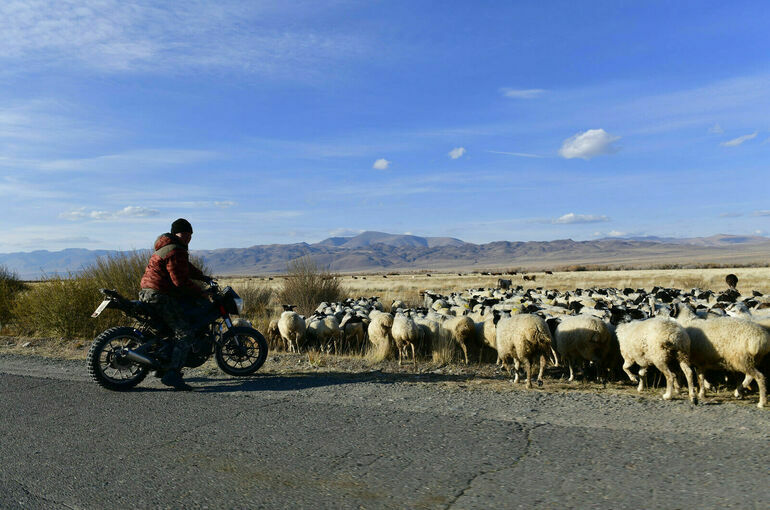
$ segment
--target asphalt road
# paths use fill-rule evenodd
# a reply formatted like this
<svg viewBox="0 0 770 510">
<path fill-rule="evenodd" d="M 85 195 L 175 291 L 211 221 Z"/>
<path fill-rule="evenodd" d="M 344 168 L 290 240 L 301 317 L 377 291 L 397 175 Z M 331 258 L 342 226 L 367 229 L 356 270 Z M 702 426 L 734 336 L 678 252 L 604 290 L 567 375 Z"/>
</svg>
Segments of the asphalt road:
<svg viewBox="0 0 770 510">
<path fill-rule="evenodd" d="M 767 508 L 770 501 L 770 411 L 734 404 L 691 406 L 684 398 L 670 403 L 648 398 L 575 392 L 553 394 L 535 390 L 492 391 L 437 378 L 420 382 L 390 374 L 270 374 L 239 380 L 210 376 L 190 377 L 196 393 L 174 393 L 149 380 L 131 393 L 111 393 L 86 380 L 84 363 L 0 355 L 0 508 L 312 508 Z"/>
</svg>

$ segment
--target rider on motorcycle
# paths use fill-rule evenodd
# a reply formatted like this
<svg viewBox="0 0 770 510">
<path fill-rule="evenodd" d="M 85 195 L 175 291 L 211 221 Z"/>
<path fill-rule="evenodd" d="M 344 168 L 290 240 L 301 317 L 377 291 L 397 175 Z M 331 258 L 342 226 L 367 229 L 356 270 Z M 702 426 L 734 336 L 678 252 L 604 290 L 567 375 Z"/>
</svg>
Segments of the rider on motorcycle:
<svg viewBox="0 0 770 510">
<path fill-rule="evenodd" d="M 186 219 L 180 218 L 172 223 L 170 233 L 164 233 L 157 238 L 154 244 L 154 252 L 150 258 L 141 282 L 140 300 L 153 306 L 167 325 L 171 327 L 174 333 L 174 346 L 169 364 L 162 372 L 161 382 L 178 390 L 189 390 L 193 389 L 182 378 L 181 370 L 190 351 L 195 332 L 189 318 L 190 312 L 186 310 L 203 308 L 208 301 L 208 294 L 194 280 L 209 282 L 212 280 L 189 261 L 188 247 L 193 231 L 191 224 Z"/>
</svg>

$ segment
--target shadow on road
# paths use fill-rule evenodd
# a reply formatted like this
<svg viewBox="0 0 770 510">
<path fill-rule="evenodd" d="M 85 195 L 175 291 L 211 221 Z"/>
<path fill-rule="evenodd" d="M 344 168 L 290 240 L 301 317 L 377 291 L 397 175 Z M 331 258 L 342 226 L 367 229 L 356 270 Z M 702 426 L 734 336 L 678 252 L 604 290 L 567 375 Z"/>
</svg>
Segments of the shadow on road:
<svg viewBox="0 0 770 510">
<path fill-rule="evenodd" d="M 418 383 L 443 382 L 466 382 L 480 377 L 473 374 L 416 374 L 371 372 L 356 374 L 341 372 L 301 373 L 290 375 L 263 375 L 245 378 L 229 379 L 212 379 L 200 377 L 184 378 L 188 382 L 194 386 L 197 392 L 210 393 L 263 391 L 294 391 L 313 388 L 349 384 L 392 384 L 408 382 Z"/>
</svg>

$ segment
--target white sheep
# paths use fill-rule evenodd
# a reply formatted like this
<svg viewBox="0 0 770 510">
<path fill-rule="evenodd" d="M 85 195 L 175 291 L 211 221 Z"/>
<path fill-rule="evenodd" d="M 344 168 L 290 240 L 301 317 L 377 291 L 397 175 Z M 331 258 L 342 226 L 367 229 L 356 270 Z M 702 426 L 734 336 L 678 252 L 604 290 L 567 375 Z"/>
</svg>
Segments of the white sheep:
<svg viewBox="0 0 770 510">
<path fill-rule="evenodd" d="M 623 369 L 633 383 L 639 382 L 637 390 L 641 392 L 644 386 L 646 372 L 648 365 L 653 365 L 665 375 L 667 386 L 662 399 L 667 400 L 672 398 L 676 377 L 670 366 L 676 361 L 687 379 L 689 397 L 692 403 L 697 404 L 697 399 L 694 390 L 692 369 L 690 365 L 690 357 L 691 347 L 690 338 L 684 328 L 674 321 L 667 318 L 658 317 L 639 321 L 634 321 L 618 325 L 616 333 L 620 348 L 621 354 L 624 360 Z M 639 365 L 638 378 L 629 370 L 635 364 Z"/>
<path fill-rule="evenodd" d="M 391 332 L 391 336 L 398 351 L 399 365 L 401 364 L 402 356 L 402 351 L 409 347 L 411 348 L 413 363 L 416 367 L 415 345 L 423 340 L 423 331 L 411 317 L 399 312 L 394 316 Z"/>
<path fill-rule="evenodd" d="M 740 397 L 742 389 L 748 387 L 752 381 L 756 379 L 759 389 L 759 398 L 758 407 L 763 408 L 766 404 L 766 378 L 758 368 L 764 358 L 770 351 L 770 333 L 761 325 L 745 319 L 726 317 L 699 319 L 690 306 L 685 304 L 676 304 L 672 309 L 672 314 L 680 324 L 684 326 L 692 341 L 691 354 L 692 361 L 697 370 L 700 388 L 698 393 L 702 399 L 705 395 L 706 384 L 704 371 L 710 369 L 725 369 L 745 374 L 744 380 L 736 389 L 736 396 Z"/>
<path fill-rule="evenodd" d="M 371 321 L 367 329 L 368 338 L 373 345 L 373 355 L 376 360 L 380 361 L 389 357 L 392 342 L 391 329 L 393 325 L 393 317 L 391 314 L 382 312 L 374 309 L 369 316 Z"/>
<path fill-rule="evenodd" d="M 494 318 L 491 314 L 489 317 L 484 320 L 479 322 L 475 322 L 475 325 L 477 341 L 480 345 L 480 351 L 479 360 L 482 359 L 483 346 L 485 345 L 493 349 L 496 349 L 496 326 Z"/>
<path fill-rule="evenodd" d="M 307 325 L 306 334 L 317 341 L 322 349 L 331 350 L 332 345 L 336 354 L 338 352 L 339 344 L 342 338 L 342 331 L 335 316 L 331 315 L 329 316 L 316 316 L 309 321 Z"/>
<path fill-rule="evenodd" d="M 278 319 L 271 319 L 268 326 L 265 337 L 272 343 L 275 344 L 280 340 L 282 340 L 281 334 L 278 325 Z"/>
<path fill-rule="evenodd" d="M 604 321 L 596 317 L 585 315 L 565 316 L 555 329 L 555 339 L 556 349 L 560 358 L 566 361 L 569 371 L 569 381 L 574 381 L 574 364 L 577 362 L 590 361 L 599 366 L 609 350 L 611 341 L 611 334 Z"/>
<path fill-rule="evenodd" d="M 293 311 L 284 311 L 281 315 L 278 321 L 278 327 L 280 335 L 287 344 L 289 352 L 299 352 L 301 340 L 305 337 L 306 325 L 305 321 L 300 315 Z"/>
<path fill-rule="evenodd" d="M 550 331 L 544 319 L 534 314 L 515 314 L 510 317 L 501 319 L 497 324 L 496 339 L 496 348 L 499 358 L 502 362 L 504 367 L 514 374 L 514 382 L 518 382 L 519 378 L 518 370 L 520 363 L 524 365 L 526 373 L 526 387 L 531 388 L 532 363 L 539 358 L 539 371 L 537 380 L 539 386 L 543 384 L 542 379 L 547 357 L 551 350 L 552 339 Z M 510 370 L 509 359 L 514 363 L 514 371 Z"/>
<path fill-rule="evenodd" d="M 466 316 L 450 317 L 444 320 L 441 326 L 445 333 L 448 335 L 459 345 L 463 352 L 466 366 L 469 362 L 468 353 L 468 347 L 472 345 L 475 340 L 476 334 L 475 324 L 472 319 Z"/>
</svg>

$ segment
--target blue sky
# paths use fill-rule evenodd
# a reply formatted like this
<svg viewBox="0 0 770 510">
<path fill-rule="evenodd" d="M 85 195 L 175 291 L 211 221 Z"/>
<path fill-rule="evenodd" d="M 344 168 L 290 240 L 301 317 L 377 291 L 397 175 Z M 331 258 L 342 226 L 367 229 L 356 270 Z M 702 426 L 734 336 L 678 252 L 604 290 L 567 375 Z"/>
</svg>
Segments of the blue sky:
<svg viewBox="0 0 770 510">
<path fill-rule="evenodd" d="M 770 232 L 770 11 L 764 2 L 560 2 L 282 1 L 217 2 L 27 1 L 0 3 L 0 252 L 74 247 L 124 249 L 145 248 L 180 215 L 194 224 L 193 248 L 245 247 L 256 244 L 306 242 L 368 230 L 458 237 L 466 241 L 586 239 L 615 235 L 701 236 L 718 233 L 749 234 Z"/>
</svg>

